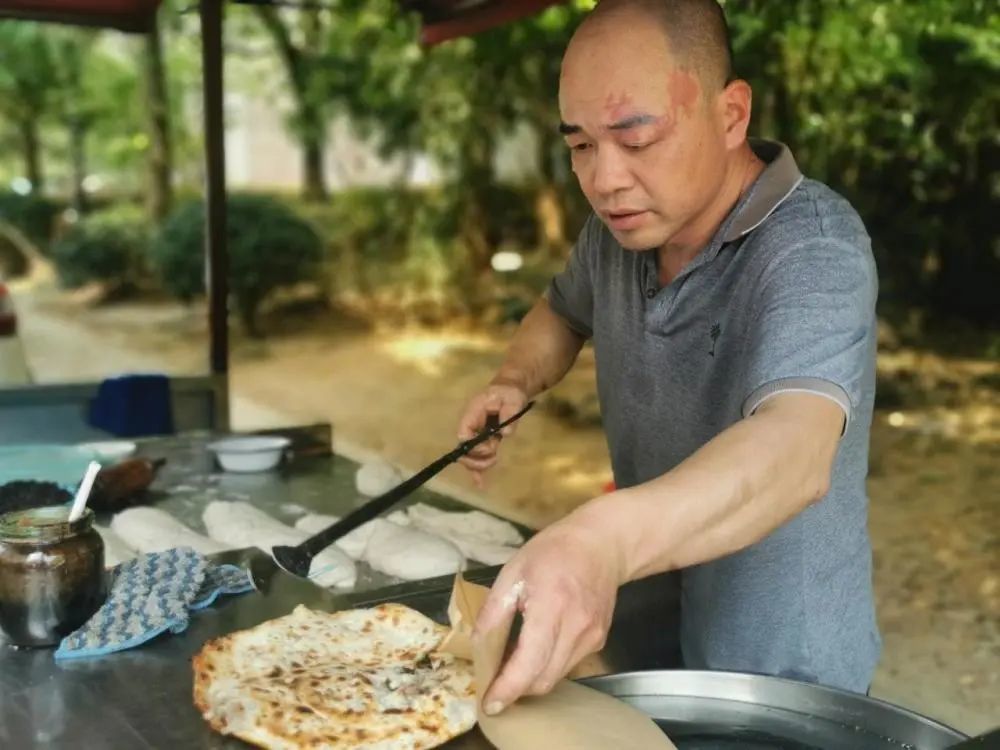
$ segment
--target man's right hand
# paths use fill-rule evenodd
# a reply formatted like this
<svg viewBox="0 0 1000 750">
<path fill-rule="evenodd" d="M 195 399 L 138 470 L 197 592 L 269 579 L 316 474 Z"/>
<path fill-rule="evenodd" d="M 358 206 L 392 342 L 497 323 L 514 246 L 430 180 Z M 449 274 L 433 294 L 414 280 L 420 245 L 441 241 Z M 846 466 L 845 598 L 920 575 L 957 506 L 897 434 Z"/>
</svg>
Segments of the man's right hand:
<svg viewBox="0 0 1000 750">
<path fill-rule="evenodd" d="M 500 421 L 504 421 L 522 409 L 528 403 L 528 396 L 521 387 L 506 383 L 493 383 L 470 400 L 459 422 L 458 431 L 458 438 L 464 441 L 472 438 L 485 427 L 490 415 L 497 415 Z M 470 471 L 477 486 L 483 487 L 483 473 L 496 463 L 501 438 L 494 438 L 481 444 L 460 459 L 460 463 Z M 503 428 L 501 435 L 506 438 L 513 434 L 516 423 Z"/>
</svg>

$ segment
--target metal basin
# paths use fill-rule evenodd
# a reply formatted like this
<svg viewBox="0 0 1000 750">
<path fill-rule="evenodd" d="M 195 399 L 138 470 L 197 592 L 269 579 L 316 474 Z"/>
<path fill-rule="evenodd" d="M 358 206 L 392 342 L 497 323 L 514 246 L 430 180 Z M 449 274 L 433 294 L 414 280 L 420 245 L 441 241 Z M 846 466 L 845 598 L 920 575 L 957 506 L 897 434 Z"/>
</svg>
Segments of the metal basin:
<svg viewBox="0 0 1000 750">
<path fill-rule="evenodd" d="M 854 693 L 772 677 L 736 673 L 697 671 L 652 671 L 609 675 L 586 680 L 586 684 L 627 702 L 653 718 L 680 750 L 734 750 L 738 749 L 805 750 L 943 750 L 966 736 L 940 723 L 894 705 Z"/>
</svg>

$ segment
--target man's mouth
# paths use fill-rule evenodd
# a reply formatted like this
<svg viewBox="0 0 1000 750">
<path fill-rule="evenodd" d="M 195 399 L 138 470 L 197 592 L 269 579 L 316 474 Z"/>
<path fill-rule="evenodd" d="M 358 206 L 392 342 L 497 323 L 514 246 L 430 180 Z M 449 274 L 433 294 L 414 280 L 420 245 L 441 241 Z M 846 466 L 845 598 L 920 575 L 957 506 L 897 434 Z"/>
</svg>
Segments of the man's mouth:
<svg viewBox="0 0 1000 750">
<path fill-rule="evenodd" d="M 627 230 L 636 228 L 644 222 L 648 212 L 644 210 L 616 210 L 605 212 L 606 221 L 610 228 L 621 230 Z"/>
</svg>

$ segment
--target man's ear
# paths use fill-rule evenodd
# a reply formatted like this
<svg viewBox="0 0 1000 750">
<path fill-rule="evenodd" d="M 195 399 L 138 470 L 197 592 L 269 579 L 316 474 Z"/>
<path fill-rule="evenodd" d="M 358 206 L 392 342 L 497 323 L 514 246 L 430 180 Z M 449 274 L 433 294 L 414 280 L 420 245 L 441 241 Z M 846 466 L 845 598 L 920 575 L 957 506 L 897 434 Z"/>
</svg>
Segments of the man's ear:
<svg viewBox="0 0 1000 750">
<path fill-rule="evenodd" d="M 727 149 L 733 149 L 739 147 L 745 142 L 751 117 L 752 91 L 749 83 L 740 78 L 729 83 L 720 94 L 719 103 Z"/>
</svg>

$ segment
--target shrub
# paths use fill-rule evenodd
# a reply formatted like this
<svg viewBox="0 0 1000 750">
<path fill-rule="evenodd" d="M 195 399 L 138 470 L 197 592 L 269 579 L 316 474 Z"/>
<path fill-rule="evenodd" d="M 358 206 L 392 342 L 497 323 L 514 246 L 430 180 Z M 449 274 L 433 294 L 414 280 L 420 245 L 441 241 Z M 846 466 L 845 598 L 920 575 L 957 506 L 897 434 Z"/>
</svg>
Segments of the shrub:
<svg viewBox="0 0 1000 750">
<path fill-rule="evenodd" d="M 135 288 L 145 275 L 145 251 L 150 239 L 149 227 L 141 211 L 128 205 L 89 215 L 80 221 L 52 246 L 51 255 L 61 281 L 66 287 L 75 288 L 91 282 L 101 282 L 111 294 Z"/>
<path fill-rule="evenodd" d="M 327 247 L 329 266 L 336 271 L 330 274 L 329 293 L 350 305 L 360 304 L 381 314 L 392 312 L 425 320 L 431 310 L 439 317 L 474 312 L 493 296 L 494 273 L 483 265 L 483 257 L 473 258 L 462 236 L 461 188 L 355 188 L 335 193 L 324 203 L 302 203 L 300 210 L 317 226 Z M 531 255 L 539 238 L 538 224 L 533 212 L 534 189 L 501 186 L 488 188 L 490 211 L 482 217 L 481 230 L 487 249 L 485 261 L 495 249 L 516 249 Z"/>
<path fill-rule="evenodd" d="M 0 280 L 14 278 L 22 275 L 27 272 L 29 265 L 28 259 L 24 254 L 21 247 L 0 228 Z"/>
<path fill-rule="evenodd" d="M 261 303 L 275 289 L 311 279 L 318 271 L 322 254 L 322 243 L 313 228 L 281 202 L 263 196 L 238 195 L 229 197 L 227 214 L 227 237 L 230 291 L 241 319 L 248 333 L 258 336 L 257 316 Z M 152 245 L 150 259 L 165 288 L 181 300 L 188 301 L 204 292 L 204 231 L 205 209 L 202 201 L 183 204 L 166 220 Z"/>
<path fill-rule="evenodd" d="M 54 232 L 55 220 L 61 209 L 56 203 L 36 195 L 22 195 L 12 192 L 0 192 L 0 221 L 9 223 L 20 231 L 43 252 L 47 251 Z"/>
</svg>

